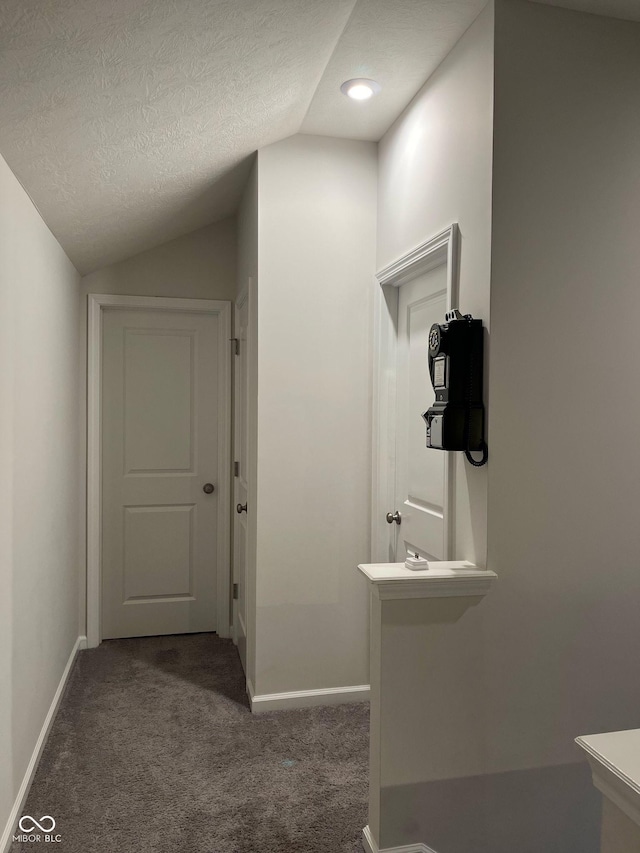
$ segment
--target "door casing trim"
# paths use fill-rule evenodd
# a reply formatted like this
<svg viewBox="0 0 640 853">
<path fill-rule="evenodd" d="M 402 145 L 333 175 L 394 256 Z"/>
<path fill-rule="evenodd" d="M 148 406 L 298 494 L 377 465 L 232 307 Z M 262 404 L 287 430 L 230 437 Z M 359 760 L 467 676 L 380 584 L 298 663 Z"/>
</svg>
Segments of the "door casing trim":
<svg viewBox="0 0 640 853">
<path fill-rule="evenodd" d="M 447 282 L 447 311 L 458 306 L 459 288 L 459 226 L 453 222 L 449 227 L 414 248 L 388 266 L 378 271 L 375 276 L 373 299 L 373 366 L 372 475 L 371 562 L 389 562 L 388 534 L 381 521 L 389 510 L 393 511 L 395 498 L 395 443 L 397 316 L 398 288 L 430 270 L 446 264 Z M 454 534 L 454 485 L 455 481 L 454 456 L 449 453 L 445 470 L 445 502 L 444 560 L 453 559 Z"/>
<path fill-rule="evenodd" d="M 102 312 L 104 308 L 127 310 L 155 310 L 213 314 L 219 317 L 221 326 L 218 353 L 220 424 L 218 497 L 217 590 L 217 634 L 222 637 L 230 637 L 230 585 L 231 577 L 230 554 L 231 464 L 231 359 L 230 355 L 231 321 L 231 303 L 226 301 L 197 299 L 88 294 L 87 379 L 87 586 L 86 611 L 88 648 L 97 647 L 101 641 L 102 509 L 101 447 L 102 341 Z"/>
<path fill-rule="evenodd" d="M 238 405 L 238 389 L 237 385 L 239 377 L 237 366 L 234 362 L 233 381 L 233 401 L 234 407 L 233 420 L 234 424 L 233 445 L 234 461 L 236 457 L 237 446 L 242 444 L 241 427 L 236 409 Z M 246 641 L 247 626 L 240 612 L 237 601 L 233 600 L 232 605 L 232 613 L 231 628 L 234 644 L 238 647 L 239 634 L 238 630 L 239 622 Z M 249 289 L 251 280 L 249 276 L 249 280 L 237 296 L 232 306 L 234 319 L 234 336 L 239 337 L 239 330 L 237 326 L 237 313 L 246 303 L 249 308 Z M 232 537 L 231 560 L 231 571 L 234 584 L 239 582 L 236 561 L 238 544 L 236 540 L 237 520 L 235 513 L 231 528 Z M 235 473 L 233 478 L 234 504 L 237 500 L 236 485 L 236 478 Z M 249 488 L 248 481 L 244 480 L 242 482 L 248 494 Z M 240 341 L 240 346 L 248 346 L 248 341 Z M 245 588 L 244 592 L 245 596 L 247 592 Z"/>
</svg>

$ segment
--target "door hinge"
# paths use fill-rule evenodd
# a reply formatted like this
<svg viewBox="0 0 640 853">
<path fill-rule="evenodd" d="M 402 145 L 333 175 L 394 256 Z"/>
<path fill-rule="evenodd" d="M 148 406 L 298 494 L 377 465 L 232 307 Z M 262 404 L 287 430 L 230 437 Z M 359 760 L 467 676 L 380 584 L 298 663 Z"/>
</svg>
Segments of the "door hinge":
<svg viewBox="0 0 640 853">
<path fill-rule="evenodd" d="M 238 338 L 232 338 L 230 339 L 233 345 L 234 352 L 235 356 L 240 354 L 240 339 Z"/>
<path fill-rule="evenodd" d="M 233 598 L 234 600 L 238 600 L 239 596 L 239 584 L 234 582 L 233 587 Z"/>
<path fill-rule="evenodd" d="M 240 465 L 239 461 L 234 461 L 234 477 L 239 477 L 240 473 Z"/>
</svg>

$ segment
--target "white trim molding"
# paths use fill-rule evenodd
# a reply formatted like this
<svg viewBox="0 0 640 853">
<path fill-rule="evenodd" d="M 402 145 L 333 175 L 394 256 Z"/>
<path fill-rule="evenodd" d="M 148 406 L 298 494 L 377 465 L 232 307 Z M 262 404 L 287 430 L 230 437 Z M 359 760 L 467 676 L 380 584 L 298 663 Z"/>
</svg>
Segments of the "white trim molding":
<svg viewBox="0 0 640 853">
<path fill-rule="evenodd" d="M 590 764 L 594 786 L 640 827 L 640 729 L 630 730 L 577 737 L 576 742 L 586 753 Z"/>
<path fill-rule="evenodd" d="M 270 694 L 255 695 L 252 683 L 247 679 L 247 689 L 252 713 L 303 708 L 315 706 L 324 706 L 369 701 L 370 695 L 370 685 L 361 685 Z"/>
<path fill-rule="evenodd" d="M 403 563 L 360 564 L 357 569 L 368 579 L 373 594 L 382 600 L 395 600 L 416 598 L 465 597 L 480 597 L 486 595 L 497 576 L 493 571 L 480 569 L 468 561 L 441 561 L 432 564 L 429 569 L 416 571 L 406 568 Z"/>
<path fill-rule="evenodd" d="M 363 846 L 366 853 L 436 853 L 424 843 L 418 843 L 390 848 L 379 848 L 372 834 L 368 824 L 364 829 L 362 835 Z"/>
<path fill-rule="evenodd" d="M 0 840 L 0 853 L 9 853 L 12 845 L 12 840 L 19 818 L 24 807 L 45 745 L 56 715 L 78 652 L 87 648 L 87 636 L 78 636 L 66 664 L 35 744 L 21 784 Z"/>
<path fill-rule="evenodd" d="M 460 234 L 458 224 L 454 223 L 443 231 L 422 243 L 377 273 L 375 277 L 373 300 L 373 365 L 374 385 L 373 389 L 372 484 L 371 551 L 372 559 L 384 559 L 389 553 L 389 533 L 386 523 L 381 522 L 387 511 L 395 505 L 395 428 L 398 288 L 429 271 L 446 264 L 447 311 L 458 307 Z M 453 553 L 455 496 L 454 491 L 454 454 L 449 453 L 445 467 L 444 520 L 444 558 L 449 559 Z"/>
<path fill-rule="evenodd" d="M 101 521 L 102 517 L 101 452 L 102 309 L 175 311 L 218 315 L 221 322 L 219 341 L 219 368 L 220 418 L 218 513 L 217 634 L 222 637 L 231 636 L 230 613 L 231 573 L 230 569 L 231 455 L 231 358 L 229 341 L 231 337 L 231 302 L 215 300 L 88 294 L 87 431 L 87 635 L 89 647 L 97 647 L 101 641 L 101 570 L 102 548 Z"/>
<path fill-rule="evenodd" d="M 451 310 L 453 298 L 457 298 L 459 227 L 457 223 L 453 224 L 441 232 L 418 246 L 377 273 L 376 278 L 381 286 L 389 285 L 398 287 L 431 270 L 446 263 L 447 269 L 449 299 L 447 305 L 447 310 Z"/>
</svg>

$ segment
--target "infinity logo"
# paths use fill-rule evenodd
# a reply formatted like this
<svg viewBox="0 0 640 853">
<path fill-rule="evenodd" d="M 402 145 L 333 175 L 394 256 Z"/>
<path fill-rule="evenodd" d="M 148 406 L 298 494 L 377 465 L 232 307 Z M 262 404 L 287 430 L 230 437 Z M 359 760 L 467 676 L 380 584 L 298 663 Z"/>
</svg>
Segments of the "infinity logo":
<svg viewBox="0 0 640 853">
<path fill-rule="evenodd" d="M 56 823 L 55 819 L 50 816 L 42 816 L 39 821 L 28 815 L 24 815 L 19 822 L 19 826 L 21 831 L 28 834 L 37 829 L 44 833 L 50 833 L 55 829 Z M 50 821 L 50 826 L 43 825 L 46 821 Z"/>
</svg>

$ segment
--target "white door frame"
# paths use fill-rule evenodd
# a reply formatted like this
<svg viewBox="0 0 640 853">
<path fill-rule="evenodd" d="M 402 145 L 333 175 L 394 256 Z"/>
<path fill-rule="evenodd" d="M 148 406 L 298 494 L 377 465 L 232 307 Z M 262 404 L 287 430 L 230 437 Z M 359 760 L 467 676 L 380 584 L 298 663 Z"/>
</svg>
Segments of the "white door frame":
<svg viewBox="0 0 640 853">
<path fill-rule="evenodd" d="M 233 419 L 234 425 L 233 448 L 234 459 L 235 459 L 237 446 L 243 441 L 240 433 L 241 425 L 237 416 L 238 401 L 237 396 L 238 389 L 237 385 L 238 373 L 237 365 L 234 365 L 234 386 L 233 390 L 234 408 Z M 235 533 L 239 525 L 236 524 L 237 512 L 233 514 L 232 526 L 233 530 L 233 547 L 231 557 L 231 569 L 234 584 L 239 581 L 236 570 L 237 543 Z M 234 311 L 234 334 L 237 338 L 239 331 L 235 324 L 236 313 L 249 299 L 249 287 L 247 284 L 237 296 L 233 305 Z M 246 639 L 247 627 L 241 617 L 236 601 L 233 601 L 233 609 L 232 628 L 234 644 L 238 644 L 238 621 L 240 618 Z M 247 345 L 248 341 L 238 341 L 238 345 L 242 347 Z M 236 479 L 234 471 L 234 503 L 236 500 L 235 493 Z M 242 592 L 246 601 L 246 588 Z M 247 557 L 245 541 L 245 562 Z M 248 482 L 245 488 L 248 494 Z M 243 405 L 247 406 L 246 398 Z M 243 460 L 246 465 L 247 460 Z"/>
<path fill-rule="evenodd" d="M 387 512 L 395 510 L 395 451 L 397 317 L 398 288 L 421 275 L 442 265 L 446 265 L 447 281 L 447 311 L 457 306 L 459 287 L 459 229 L 456 222 L 446 229 L 418 246 L 388 266 L 377 272 L 373 298 L 374 324 L 373 344 L 374 348 L 373 417 L 373 448 L 371 542 L 371 559 L 375 562 L 389 562 L 388 545 L 388 533 L 381 523 Z M 453 555 L 454 529 L 454 455 L 449 453 L 445 468 L 444 521 L 444 559 L 451 559 Z"/>
<path fill-rule="evenodd" d="M 230 356 L 231 320 L 231 302 L 213 300 L 88 294 L 87 430 L 87 638 L 89 647 L 97 647 L 101 641 L 102 509 L 102 447 L 101 424 L 103 309 L 175 311 L 218 315 L 221 321 L 218 357 L 220 412 L 220 439 L 218 457 L 219 484 L 218 489 L 217 633 L 222 637 L 230 637 L 230 533 L 229 528 L 231 493 L 231 361 Z"/>
</svg>

